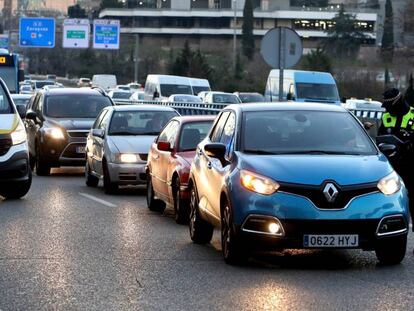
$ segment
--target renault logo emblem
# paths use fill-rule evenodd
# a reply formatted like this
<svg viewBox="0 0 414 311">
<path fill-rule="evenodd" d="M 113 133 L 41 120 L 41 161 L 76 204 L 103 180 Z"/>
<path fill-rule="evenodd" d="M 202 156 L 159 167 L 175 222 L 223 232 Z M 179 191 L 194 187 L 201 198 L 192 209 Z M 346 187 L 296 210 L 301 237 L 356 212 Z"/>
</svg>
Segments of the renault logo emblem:
<svg viewBox="0 0 414 311">
<path fill-rule="evenodd" d="M 331 203 L 335 201 L 337 197 L 339 192 L 338 191 L 334 184 L 330 183 L 327 183 L 323 191 L 323 193 L 328 202 Z"/>
</svg>

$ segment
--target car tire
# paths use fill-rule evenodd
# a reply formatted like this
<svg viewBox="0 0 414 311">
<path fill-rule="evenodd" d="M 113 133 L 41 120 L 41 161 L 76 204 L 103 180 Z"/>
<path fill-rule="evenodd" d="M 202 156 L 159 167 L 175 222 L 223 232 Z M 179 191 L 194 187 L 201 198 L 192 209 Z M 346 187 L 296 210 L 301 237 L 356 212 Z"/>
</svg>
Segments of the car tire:
<svg viewBox="0 0 414 311">
<path fill-rule="evenodd" d="M 28 176 L 29 176 L 28 180 L 21 182 L 16 182 L 11 185 L 0 192 L 0 195 L 7 199 L 19 199 L 26 195 L 29 191 L 32 183 L 32 173 L 29 169 L 29 173 Z"/>
<path fill-rule="evenodd" d="M 375 250 L 377 258 L 381 264 L 386 265 L 395 265 L 400 263 L 404 258 L 406 253 L 407 241 L 407 235 L 398 237 L 385 239 L 378 241 L 378 244 Z"/>
<path fill-rule="evenodd" d="M 111 183 L 110 177 L 109 170 L 105 161 L 103 164 L 103 182 L 104 192 L 107 194 L 113 194 L 117 192 L 119 187 L 118 186 L 118 185 L 112 182 Z"/>
<path fill-rule="evenodd" d="M 86 185 L 89 187 L 97 187 L 99 183 L 99 178 L 91 174 L 90 166 L 89 165 L 88 161 L 86 161 L 85 169 Z"/>
<path fill-rule="evenodd" d="M 180 189 L 181 185 L 179 177 L 176 177 L 173 183 L 174 187 L 173 189 L 174 201 L 174 207 L 175 217 L 174 217 L 177 224 L 188 224 L 189 220 L 188 204 L 188 200 L 185 200 L 181 199 L 181 193 Z"/>
<path fill-rule="evenodd" d="M 198 198 L 196 193 L 196 189 L 193 185 L 190 190 L 190 209 L 189 226 L 190 236 L 192 241 L 197 244 L 206 244 L 210 242 L 213 236 L 214 228 L 210 223 L 201 218 L 198 205 Z"/>
<path fill-rule="evenodd" d="M 233 217 L 231 208 L 229 203 L 226 200 L 223 205 L 221 216 L 221 237 L 222 251 L 223 257 L 226 263 L 232 265 L 240 265 L 246 263 L 248 258 L 248 254 L 246 249 L 241 242 L 240 238 L 237 233 L 233 221 Z"/>
<path fill-rule="evenodd" d="M 37 144 L 36 151 L 36 163 L 35 161 L 36 174 L 39 176 L 49 176 L 50 174 L 51 168 L 48 164 L 41 160 L 40 148 Z"/>
<path fill-rule="evenodd" d="M 164 211 L 166 206 L 164 202 L 155 198 L 154 191 L 152 183 L 151 177 L 148 173 L 147 180 L 147 192 L 146 197 L 148 209 L 151 211 L 162 212 Z"/>
</svg>

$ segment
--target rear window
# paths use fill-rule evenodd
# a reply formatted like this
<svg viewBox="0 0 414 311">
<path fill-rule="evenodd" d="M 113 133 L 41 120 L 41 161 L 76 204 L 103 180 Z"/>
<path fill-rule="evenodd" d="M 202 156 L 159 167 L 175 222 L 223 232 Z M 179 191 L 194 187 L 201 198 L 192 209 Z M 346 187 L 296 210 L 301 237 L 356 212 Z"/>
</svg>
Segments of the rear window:
<svg viewBox="0 0 414 311">
<path fill-rule="evenodd" d="M 44 109 L 47 116 L 54 118 L 96 118 L 100 112 L 103 108 L 113 105 L 108 97 L 99 95 L 73 94 L 68 94 L 66 95 L 55 95 L 47 97 Z"/>
<path fill-rule="evenodd" d="M 4 91 L 3 86 L 0 85 L 0 114 L 10 114 L 14 113 L 14 111 L 8 98 L 6 95 L 5 90 Z"/>
<path fill-rule="evenodd" d="M 179 151 L 189 151 L 196 150 L 197 145 L 206 137 L 212 125 L 213 121 L 203 121 L 201 122 L 197 122 L 185 124 L 182 129 L 179 145 Z"/>
</svg>

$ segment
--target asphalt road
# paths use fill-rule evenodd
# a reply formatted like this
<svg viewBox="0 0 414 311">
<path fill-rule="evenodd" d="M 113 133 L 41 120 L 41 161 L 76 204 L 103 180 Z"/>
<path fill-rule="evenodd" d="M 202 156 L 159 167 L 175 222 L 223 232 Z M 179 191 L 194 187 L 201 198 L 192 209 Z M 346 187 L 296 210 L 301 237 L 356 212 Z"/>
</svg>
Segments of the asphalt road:
<svg viewBox="0 0 414 311">
<path fill-rule="evenodd" d="M 288 310 L 414 310 L 414 274 L 413 237 L 409 237 L 409 248 L 402 264 L 392 267 L 379 267 L 374 253 L 358 251 L 288 251 L 270 254 L 259 254 L 243 267 L 227 266 L 221 258 L 219 235 L 216 231 L 211 245 L 201 246 L 192 243 L 186 226 L 176 225 L 169 210 L 163 215 L 148 211 L 146 206 L 144 189 L 124 189 L 118 195 L 106 196 L 101 188 L 93 189 L 85 187 L 83 176 L 73 170 L 61 170 L 49 177 L 35 177 L 31 191 L 22 201 L 0 201 L 0 310 Z"/>
</svg>

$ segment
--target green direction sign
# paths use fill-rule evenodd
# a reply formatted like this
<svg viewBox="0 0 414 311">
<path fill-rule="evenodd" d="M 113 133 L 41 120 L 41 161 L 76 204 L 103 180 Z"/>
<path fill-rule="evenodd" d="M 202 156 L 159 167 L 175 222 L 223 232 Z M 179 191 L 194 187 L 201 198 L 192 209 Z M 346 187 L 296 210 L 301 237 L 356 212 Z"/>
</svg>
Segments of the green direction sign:
<svg viewBox="0 0 414 311">
<path fill-rule="evenodd" d="M 89 37 L 90 27 L 89 20 L 85 19 L 65 19 L 63 25 L 63 48 L 89 48 Z"/>
<path fill-rule="evenodd" d="M 83 30 L 68 30 L 67 33 L 67 38 L 70 39 L 85 39 L 86 37 L 86 32 Z"/>
</svg>

